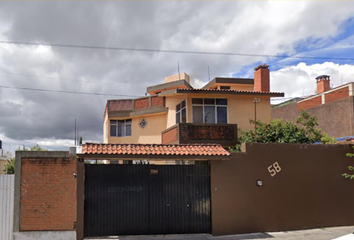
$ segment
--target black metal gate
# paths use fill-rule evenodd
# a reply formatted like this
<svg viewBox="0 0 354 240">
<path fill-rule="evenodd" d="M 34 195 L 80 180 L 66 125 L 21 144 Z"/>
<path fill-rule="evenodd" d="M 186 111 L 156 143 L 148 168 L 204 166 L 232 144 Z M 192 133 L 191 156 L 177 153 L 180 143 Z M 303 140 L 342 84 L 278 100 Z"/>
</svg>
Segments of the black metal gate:
<svg viewBox="0 0 354 240">
<path fill-rule="evenodd" d="M 208 164 L 192 165 L 122 165 L 86 164 L 85 169 L 85 196 L 84 219 L 84 229 L 85 237 L 148 234 L 172 234 L 195 233 L 209 233 L 211 228 L 210 201 L 210 168 Z"/>
</svg>

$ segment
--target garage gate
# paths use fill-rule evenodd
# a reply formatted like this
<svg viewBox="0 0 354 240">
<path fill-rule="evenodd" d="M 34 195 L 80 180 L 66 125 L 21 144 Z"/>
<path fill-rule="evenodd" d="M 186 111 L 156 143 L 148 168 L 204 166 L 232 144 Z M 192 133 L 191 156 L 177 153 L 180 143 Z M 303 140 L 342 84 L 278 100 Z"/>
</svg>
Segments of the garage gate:
<svg viewBox="0 0 354 240">
<path fill-rule="evenodd" d="M 84 237 L 128 235 L 158 234 L 211 233 L 210 186 L 210 166 L 205 161 L 205 164 L 187 165 L 124 165 L 89 164 L 85 165 Z"/>
</svg>

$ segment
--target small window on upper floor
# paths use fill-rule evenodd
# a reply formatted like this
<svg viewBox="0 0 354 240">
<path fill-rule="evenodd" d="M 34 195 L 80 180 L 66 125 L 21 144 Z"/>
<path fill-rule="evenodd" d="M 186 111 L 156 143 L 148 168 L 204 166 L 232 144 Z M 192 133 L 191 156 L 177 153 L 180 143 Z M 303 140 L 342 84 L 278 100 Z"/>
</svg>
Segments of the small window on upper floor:
<svg viewBox="0 0 354 240">
<path fill-rule="evenodd" d="M 128 119 L 124 120 L 110 120 L 110 136 L 113 137 L 122 137 L 131 136 L 132 134 L 132 119 Z"/>
<path fill-rule="evenodd" d="M 230 86 L 220 86 L 220 89 L 223 90 L 230 89 Z"/>
<path fill-rule="evenodd" d="M 182 102 L 177 105 L 176 106 L 176 123 L 185 123 L 187 122 L 186 117 L 186 102 L 184 99 Z"/>
</svg>

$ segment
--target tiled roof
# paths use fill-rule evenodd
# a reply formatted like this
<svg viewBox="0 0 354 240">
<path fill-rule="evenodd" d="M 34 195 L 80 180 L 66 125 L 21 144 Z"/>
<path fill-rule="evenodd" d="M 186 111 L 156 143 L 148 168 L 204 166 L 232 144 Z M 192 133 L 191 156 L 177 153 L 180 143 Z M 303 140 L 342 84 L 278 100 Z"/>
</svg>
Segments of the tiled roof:
<svg viewBox="0 0 354 240">
<path fill-rule="evenodd" d="M 87 143 L 82 146 L 82 154 L 90 154 L 131 155 L 150 155 L 173 156 L 228 156 L 231 154 L 223 148 L 220 144 L 178 144 L 174 145 L 166 144 L 105 144 L 91 143 Z"/>
<path fill-rule="evenodd" d="M 270 95 L 268 94 L 276 95 L 280 95 L 284 96 L 284 93 L 278 92 L 271 92 L 253 91 L 244 91 L 228 89 L 200 89 L 191 88 L 187 89 L 177 89 L 178 92 L 207 92 L 224 93 L 232 93 L 249 94 L 259 94 Z"/>
</svg>

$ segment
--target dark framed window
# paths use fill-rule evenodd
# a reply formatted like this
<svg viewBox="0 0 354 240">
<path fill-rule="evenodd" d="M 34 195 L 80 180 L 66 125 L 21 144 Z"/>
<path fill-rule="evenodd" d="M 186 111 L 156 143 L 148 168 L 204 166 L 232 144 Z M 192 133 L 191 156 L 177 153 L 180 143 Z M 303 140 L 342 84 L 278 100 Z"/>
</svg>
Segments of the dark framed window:
<svg viewBox="0 0 354 240">
<path fill-rule="evenodd" d="M 176 106 L 176 123 L 185 123 L 187 122 L 186 115 L 186 102 L 184 99 L 182 102 L 177 105 Z"/>
<path fill-rule="evenodd" d="M 110 120 L 110 136 L 113 137 L 122 137 L 131 136 L 132 134 L 132 121 L 131 119 L 127 119 L 125 120 Z"/>
<path fill-rule="evenodd" d="M 194 123 L 226 123 L 229 121 L 227 120 L 228 116 L 227 115 L 228 111 L 227 107 L 228 103 L 227 99 L 209 98 L 193 98 L 192 100 L 193 122 Z"/>
</svg>

